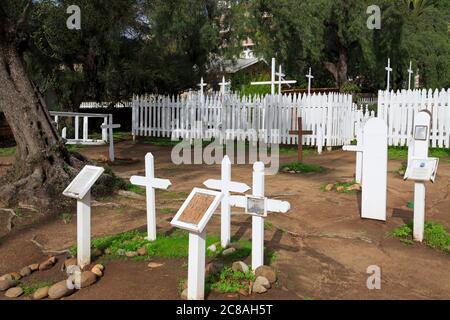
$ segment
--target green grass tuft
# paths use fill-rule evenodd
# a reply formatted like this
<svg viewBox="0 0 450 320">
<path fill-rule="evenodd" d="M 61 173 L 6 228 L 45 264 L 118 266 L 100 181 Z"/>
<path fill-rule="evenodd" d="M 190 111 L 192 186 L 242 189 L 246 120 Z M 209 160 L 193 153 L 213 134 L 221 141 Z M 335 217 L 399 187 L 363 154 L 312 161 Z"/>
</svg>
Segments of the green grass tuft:
<svg viewBox="0 0 450 320">
<path fill-rule="evenodd" d="M 52 282 L 44 281 L 36 281 L 25 284 L 22 284 L 20 285 L 23 290 L 25 296 L 31 295 L 35 293 L 38 289 L 52 286 L 53 284 Z"/>
<path fill-rule="evenodd" d="M 388 150 L 388 154 L 389 160 L 407 160 L 408 156 L 408 148 L 406 147 L 389 147 Z M 430 148 L 429 151 L 429 156 L 431 157 L 435 157 L 443 159 L 448 158 L 450 157 L 450 148 Z"/>
<path fill-rule="evenodd" d="M 294 171 L 297 173 L 319 173 L 324 171 L 325 169 L 322 167 L 318 165 L 301 163 L 301 162 L 296 161 L 282 166 L 281 169 L 283 171 Z"/>
<path fill-rule="evenodd" d="M 145 195 L 146 193 L 146 189 L 139 186 L 134 185 L 130 183 L 126 185 L 126 190 L 132 192 L 137 193 L 135 194 Z"/>
<path fill-rule="evenodd" d="M 16 152 L 16 148 L 15 146 L 13 147 L 0 148 L 0 156 L 11 156 L 15 154 Z"/>
<path fill-rule="evenodd" d="M 230 267 L 226 267 L 218 274 L 213 274 L 208 276 L 207 283 L 207 287 L 210 283 L 210 288 L 217 290 L 222 293 L 236 293 L 243 289 L 248 290 L 249 288 L 250 282 L 255 280 L 255 277 L 252 271 L 250 270 L 246 273 L 233 271 Z"/>
</svg>

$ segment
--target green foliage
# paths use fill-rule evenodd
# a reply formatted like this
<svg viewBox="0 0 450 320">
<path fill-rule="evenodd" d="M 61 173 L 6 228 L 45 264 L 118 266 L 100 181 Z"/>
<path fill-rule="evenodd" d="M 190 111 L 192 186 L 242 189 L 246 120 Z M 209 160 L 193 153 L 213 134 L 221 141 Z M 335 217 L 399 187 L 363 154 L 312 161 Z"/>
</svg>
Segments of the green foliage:
<svg viewBox="0 0 450 320">
<path fill-rule="evenodd" d="M 215 289 L 222 293 L 236 293 L 243 289 L 248 290 L 249 288 L 250 282 L 254 281 L 255 277 L 252 270 L 250 270 L 246 273 L 241 272 L 237 271 L 237 272 L 233 271 L 230 267 L 225 267 L 221 273 L 217 274 L 213 274 L 208 276 L 207 283 L 210 284 L 211 289 Z"/>
<path fill-rule="evenodd" d="M 445 252 L 449 252 L 450 240 L 450 235 L 445 227 L 441 224 L 430 221 L 425 221 L 424 240 L 426 245 L 432 248 L 438 249 Z M 413 235 L 413 222 L 403 225 L 395 229 L 392 233 L 393 236 L 401 239 L 405 243 L 409 244 L 411 239 Z"/>
<path fill-rule="evenodd" d="M 23 290 L 25 296 L 31 295 L 35 293 L 38 289 L 46 287 L 49 287 L 53 285 L 53 283 L 48 281 L 32 281 L 29 283 L 21 283 L 20 286 Z"/>
<path fill-rule="evenodd" d="M 142 187 L 134 185 L 130 183 L 128 185 L 127 183 L 126 190 L 132 192 L 133 192 L 137 194 L 144 195 L 146 194 L 146 189 Z"/>
<path fill-rule="evenodd" d="M 61 219 L 62 219 L 64 224 L 69 224 L 72 220 L 72 214 L 67 212 L 61 214 Z"/>
<path fill-rule="evenodd" d="M 283 165 L 281 168 L 282 171 L 294 171 L 297 173 L 319 173 L 324 171 L 325 169 L 322 167 L 318 165 L 301 163 L 301 162 L 296 161 L 291 163 Z"/>
<path fill-rule="evenodd" d="M 388 150 L 388 156 L 389 160 L 407 160 L 408 156 L 408 148 L 406 147 L 389 147 Z M 443 159 L 448 158 L 450 157 L 450 148 L 430 148 L 429 151 L 429 156 L 431 157 L 435 157 Z"/>
<path fill-rule="evenodd" d="M 15 154 L 16 152 L 16 147 L 8 147 L 6 148 L 0 148 L 0 156 L 11 156 Z"/>
<path fill-rule="evenodd" d="M 343 84 L 340 89 L 340 92 L 347 94 L 353 94 L 353 95 L 357 94 L 361 92 L 361 88 L 354 82 L 348 81 Z"/>
<path fill-rule="evenodd" d="M 403 177 L 405 175 L 407 168 L 407 164 L 406 162 L 402 162 L 400 169 L 397 172 L 398 174 Z"/>
</svg>

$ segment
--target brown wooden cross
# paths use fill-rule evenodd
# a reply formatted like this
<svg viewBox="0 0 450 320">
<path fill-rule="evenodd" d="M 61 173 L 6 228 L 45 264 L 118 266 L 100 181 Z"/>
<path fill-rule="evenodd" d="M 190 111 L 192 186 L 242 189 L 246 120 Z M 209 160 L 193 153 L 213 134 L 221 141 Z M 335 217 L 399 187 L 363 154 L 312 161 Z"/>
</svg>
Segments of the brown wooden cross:
<svg viewBox="0 0 450 320">
<path fill-rule="evenodd" d="M 313 133 L 313 131 L 309 130 L 304 131 L 303 129 L 302 131 L 302 117 L 298 117 L 298 130 L 294 131 L 295 130 L 289 131 L 290 136 L 291 135 L 293 135 L 297 134 L 298 136 L 298 161 L 301 162 L 302 162 L 303 158 L 302 154 L 303 148 L 302 143 L 303 139 L 303 135 L 312 135 Z"/>
</svg>

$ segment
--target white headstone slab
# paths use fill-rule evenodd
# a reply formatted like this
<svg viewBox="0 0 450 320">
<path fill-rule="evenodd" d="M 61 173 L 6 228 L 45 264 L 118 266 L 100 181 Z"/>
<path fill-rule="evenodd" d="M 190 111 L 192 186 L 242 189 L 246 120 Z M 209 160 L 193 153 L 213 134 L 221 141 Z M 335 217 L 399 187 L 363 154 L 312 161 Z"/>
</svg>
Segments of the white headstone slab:
<svg viewBox="0 0 450 320">
<path fill-rule="evenodd" d="M 387 164 L 388 160 L 387 143 L 387 126 L 383 119 L 377 118 L 373 118 L 368 120 L 364 128 L 363 138 L 364 144 L 363 148 L 362 201 L 362 218 L 386 221 L 387 185 Z"/>
<path fill-rule="evenodd" d="M 208 222 L 219 205 L 222 198 L 222 193 L 206 189 L 194 188 L 177 213 L 171 222 L 172 225 L 190 232 L 198 233 L 202 233 Z M 203 195 L 208 200 L 207 204 L 203 203 L 198 204 L 194 202 L 197 197 Z M 200 198 L 200 202 L 202 202 L 203 198 Z M 191 212 L 187 212 L 187 210 L 191 210 Z M 188 215 L 188 217 L 184 216 Z"/>
<path fill-rule="evenodd" d="M 63 191 L 63 195 L 76 199 L 80 200 L 84 198 L 84 197 L 104 171 L 104 168 L 94 166 L 86 165 L 72 181 L 67 188 Z"/>
</svg>

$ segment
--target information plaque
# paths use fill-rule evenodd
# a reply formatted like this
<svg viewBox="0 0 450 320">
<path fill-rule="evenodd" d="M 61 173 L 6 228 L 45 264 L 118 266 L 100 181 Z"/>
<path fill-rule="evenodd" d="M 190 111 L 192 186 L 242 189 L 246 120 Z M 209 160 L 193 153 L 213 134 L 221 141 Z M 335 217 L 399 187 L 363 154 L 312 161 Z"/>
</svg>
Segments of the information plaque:
<svg viewBox="0 0 450 320">
<path fill-rule="evenodd" d="M 84 198 L 84 197 L 101 175 L 104 171 L 104 168 L 94 166 L 86 165 L 72 181 L 67 188 L 63 191 L 63 195 L 80 200 Z"/>
</svg>

